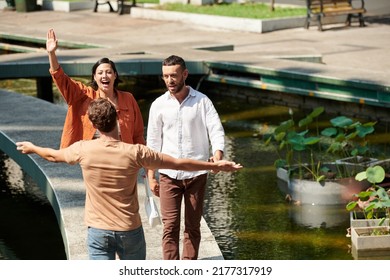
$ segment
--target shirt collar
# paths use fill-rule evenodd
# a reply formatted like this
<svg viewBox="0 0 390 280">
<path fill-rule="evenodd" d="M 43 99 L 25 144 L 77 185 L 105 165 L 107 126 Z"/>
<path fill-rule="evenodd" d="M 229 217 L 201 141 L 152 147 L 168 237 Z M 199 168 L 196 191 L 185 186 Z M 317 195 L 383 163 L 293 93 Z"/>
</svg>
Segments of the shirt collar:
<svg viewBox="0 0 390 280">
<path fill-rule="evenodd" d="M 189 96 L 194 97 L 196 96 L 196 92 L 192 87 L 187 85 L 188 89 L 189 87 L 189 92 L 188 96 L 184 99 L 187 99 L 188 97 Z M 169 91 L 166 91 L 165 96 L 166 94 L 166 99 L 169 100 L 175 98 L 173 97 L 172 97 Z"/>
</svg>

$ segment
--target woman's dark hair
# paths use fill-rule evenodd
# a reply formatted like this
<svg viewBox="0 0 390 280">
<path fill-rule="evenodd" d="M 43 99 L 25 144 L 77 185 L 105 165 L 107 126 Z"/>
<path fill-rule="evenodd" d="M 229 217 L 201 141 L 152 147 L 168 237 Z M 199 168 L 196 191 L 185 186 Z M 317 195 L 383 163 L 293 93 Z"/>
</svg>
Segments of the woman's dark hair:
<svg viewBox="0 0 390 280">
<path fill-rule="evenodd" d="M 96 73 L 96 69 L 102 64 L 106 64 L 106 63 L 111 65 L 111 67 L 116 75 L 116 78 L 114 82 L 114 89 L 116 89 L 119 83 L 122 82 L 119 77 L 119 73 L 118 73 L 114 62 L 107 58 L 102 58 L 96 62 L 92 68 L 92 73 L 91 80 L 90 84 L 93 89 L 96 90 L 98 89 L 98 86 L 95 80 L 94 81 L 94 76 Z"/>
<path fill-rule="evenodd" d="M 92 100 L 89 105 L 88 110 L 88 116 L 93 125 L 100 131 L 106 133 L 110 132 L 114 129 L 117 124 L 117 115 L 116 110 L 114 106 L 111 102 L 106 99 L 98 98 L 99 99 Z"/>
</svg>

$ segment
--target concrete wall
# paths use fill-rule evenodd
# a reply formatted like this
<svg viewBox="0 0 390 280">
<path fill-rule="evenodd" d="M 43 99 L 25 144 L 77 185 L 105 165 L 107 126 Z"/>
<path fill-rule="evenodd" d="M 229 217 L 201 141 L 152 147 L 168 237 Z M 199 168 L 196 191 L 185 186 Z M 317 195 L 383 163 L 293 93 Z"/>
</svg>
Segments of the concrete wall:
<svg viewBox="0 0 390 280">
<path fill-rule="evenodd" d="M 253 104 L 271 104 L 296 108 L 309 111 L 316 107 L 323 106 L 327 113 L 331 114 L 348 116 L 354 118 L 360 118 L 373 121 L 377 121 L 390 122 L 390 116 L 388 112 L 388 108 L 384 108 L 363 104 L 359 104 L 334 100 L 317 98 L 313 97 L 274 91 L 261 90 L 236 86 L 228 85 L 221 83 L 216 84 L 216 83 L 205 82 L 201 85 L 206 89 L 209 94 L 213 94 L 230 97 L 244 99 Z"/>
</svg>

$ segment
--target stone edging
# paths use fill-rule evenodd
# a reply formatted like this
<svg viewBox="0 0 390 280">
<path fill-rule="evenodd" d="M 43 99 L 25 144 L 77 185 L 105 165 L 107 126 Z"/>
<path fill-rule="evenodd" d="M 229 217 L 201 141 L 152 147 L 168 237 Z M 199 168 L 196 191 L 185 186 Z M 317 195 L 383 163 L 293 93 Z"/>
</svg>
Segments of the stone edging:
<svg viewBox="0 0 390 280">
<path fill-rule="evenodd" d="M 260 33 L 289 28 L 298 28 L 304 26 L 305 17 L 283 18 L 262 20 L 258 19 L 253 19 L 239 18 L 220 16 L 193 14 L 178 12 L 157 10 L 139 7 L 132 7 L 131 10 L 130 16 L 134 18 L 141 18 L 154 20 L 175 21 L 191 23 L 196 25 L 218 29 L 222 29 L 234 31 L 239 31 Z"/>
</svg>

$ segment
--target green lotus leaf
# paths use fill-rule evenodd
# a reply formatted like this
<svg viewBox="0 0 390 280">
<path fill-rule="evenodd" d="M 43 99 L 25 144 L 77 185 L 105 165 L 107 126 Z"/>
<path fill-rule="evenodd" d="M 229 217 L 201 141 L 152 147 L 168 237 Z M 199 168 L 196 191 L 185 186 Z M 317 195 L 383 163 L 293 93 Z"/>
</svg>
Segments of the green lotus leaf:
<svg viewBox="0 0 390 280">
<path fill-rule="evenodd" d="M 363 171 L 361 172 L 357 174 L 356 173 L 355 180 L 359 181 L 363 181 L 363 180 L 367 179 L 367 175 L 366 171 Z M 360 192 L 359 194 L 359 198 L 361 195 L 365 195 L 363 194 L 368 192 Z"/>
<path fill-rule="evenodd" d="M 297 143 L 291 143 L 292 145 L 292 149 L 296 151 L 303 151 L 307 148 L 306 147 L 303 143 L 299 142 Z"/>
<path fill-rule="evenodd" d="M 305 136 L 309 131 L 310 130 L 305 130 L 303 131 L 302 131 L 298 133 L 295 133 L 301 136 Z"/>
<path fill-rule="evenodd" d="M 331 124 L 336 127 L 345 128 L 353 124 L 353 120 L 344 116 L 340 116 L 335 118 L 334 118 L 330 120 Z"/>
<path fill-rule="evenodd" d="M 319 137 L 307 137 L 309 138 L 305 138 L 304 141 L 304 145 L 312 145 L 317 143 L 321 140 L 320 139 Z"/>
<path fill-rule="evenodd" d="M 322 114 L 324 111 L 324 107 L 318 107 L 316 108 L 308 115 L 314 119 L 315 118 Z"/>
<path fill-rule="evenodd" d="M 345 135 L 343 133 L 339 133 L 335 138 L 335 141 L 342 142 L 345 140 Z"/>
<path fill-rule="evenodd" d="M 281 132 L 277 134 L 275 134 L 275 140 L 278 142 L 282 141 L 286 134 L 285 132 Z"/>
<path fill-rule="evenodd" d="M 346 209 L 349 211 L 351 211 L 356 208 L 357 204 L 357 203 L 356 201 L 352 201 L 350 202 L 346 205 Z"/>
<path fill-rule="evenodd" d="M 274 163 L 274 165 L 276 168 L 280 168 L 284 167 L 287 163 L 285 160 L 281 159 L 277 159 Z"/>
<path fill-rule="evenodd" d="M 309 125 L 309 124 L 313 122 L 313 118 L 310 116 L 308 116 L 303 119 L 299 121 L 298 126 L 301 127 L 305 127 Z"/>
<path fill-rule="evenodd" d="M 290 120 L 285 121 L 280 124 L 275 130 L 275 134 L 277 134 L 281 132 L 285 132 L 289 130 L 290 128 L 294 127 L 294 121 L 290 119 Z"/>
<path fill-rule="evenodd" d="M 356 128 L 358 136 L 361 138 L 363 138 L 367 135 L 373 133 L 375 129 L 373 128 L 375 127 L 367 125 L 367 123 L 363 125 L 361 125 Z"/>
<path fill-rule="evenodd" d="M 355 138 L 358 134 L 358 132 L 356 131 L 354 132 L 353 132 L 349 134 L 346 136 L 345 137 L 346 140 L 350 140 Z"/>
<path fill-rule="evenodd" d="M 377 196 L 381 199 L 385 199 L 388 198 L 388 195 L 386 191 L 381 187 L 380 186 L 376 192 Z"/>
<path fill-rule="evenodd" d="M 369 167 L 367 168 L 366 173 L 367 179 L 369 182 L 374 184 L 379 183 L 383 181 L 385 177 L 385 172 L 383 168 L 383 167 L 379 166 Z"/>
<path fill-rule="evenodd" d="M 330 127 L 331 128 L 327 128 L 321 131 L 321 135 L 325 136 L 332 137 L 336 135 L 337 135 L 338 131 L 336 128 Z"/>
<path fill-rule="evenodd" d="M 343 148 L 343 147 L 342 143 L 336 142 L 335 142 L 331 144 L 327 150 L 327 152 L 337 153 L 338 152 L 342 150 Z"/>
</svg>

